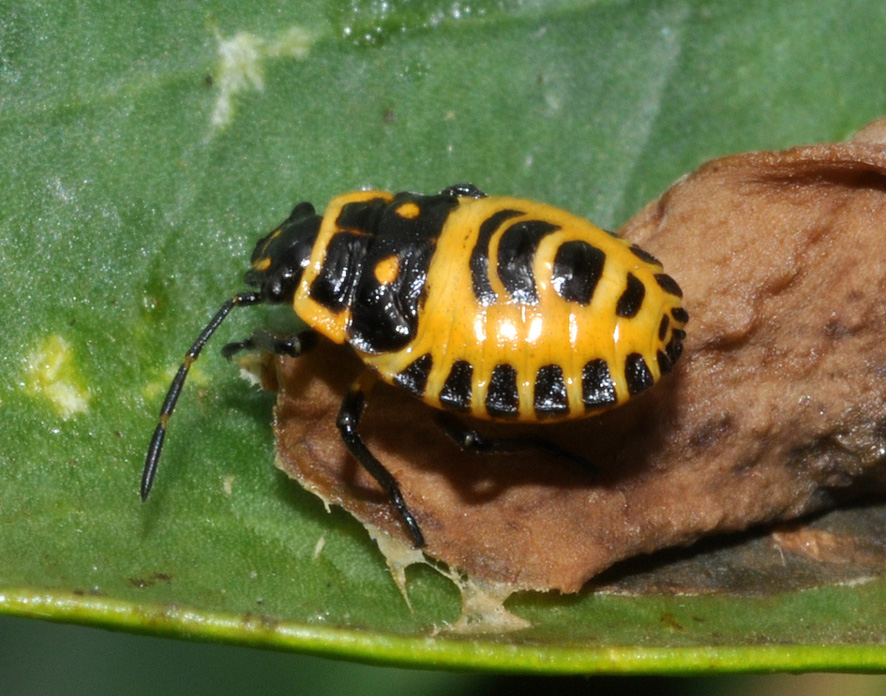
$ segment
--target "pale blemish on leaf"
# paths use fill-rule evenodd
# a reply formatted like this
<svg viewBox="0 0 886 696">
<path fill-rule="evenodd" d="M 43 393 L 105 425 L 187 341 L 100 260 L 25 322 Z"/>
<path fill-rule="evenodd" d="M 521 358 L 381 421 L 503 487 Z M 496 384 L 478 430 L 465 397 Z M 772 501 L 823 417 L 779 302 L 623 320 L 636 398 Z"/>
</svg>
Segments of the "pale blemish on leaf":
<svg viewBox="0 0 886 696">
<path fill-rule="evenodd" d="M 230 124 L 234 116 L 236 95 L 246 90 L 264 91 L 264 68 L 266 59 L 287 58 L 302 58 L 307 55 L 312 39 L 310 33 L 302 27 L 293 26 L 275 37 L 266 38 L 247 32 L 238 32 L 228 40 L 217 33 L 219 61 L 215 83 L 217 89 L 217 97 L 211 117 L 212 133 L 222 130 Z"/>
<path fill-rule="evenodd" d="M 25 357 L 25 389 L 31 396 L 46 398 L 64 420 L 87 411 L 90 394 L 76 370 L 73 350 L 70 344 L 60 335 L 52 335 L 43 341 Z"/>
<path fill-rule="evenodd" d="M 436 630 L 434 634 L 442 632 L 464 634 L 503 633 L 530 628 L 530 622 L 510 612 L 504 605 L 505 600 L 514 592 L 513 587 L 505 583 L 493 583 L 471 578 L 453 569 L 429 560 L 424 553 L 399 537 L 391 536 L 381 529 L 367 522 L 362 523 L 384 557 L 393 579 L 411 612 L 412 608 L 407 591 L 405 571 L 410 565 L 421 563 L 428 565 L 454 583 L 460 592 L 462 604 L 460 616 L 456 621 Z"/>
<path fill-rule="evenodd" d="M 532 624 L 527 620 L 510 612 L 504 605 L 505 600 L 514 592 L 513 587 L 505 583 L 490 583 L 468 577 L 456 576 L 453 571 L 451 578 L 458 586 L 461 594 L 462 604 L 461 614 L 457 621 L 445 628 L 446 632 L 456 634 L 470 634 L 505 633 L 530 628 Z"/>
<path fill-rule="evenodd" d="M 454 622 L 435 629 L 435 634 L 443 632 L 457 634 L 475 635 L 489 633 L 503 633 L 521 630 L 531 627 L 530 621 L 511 613 L 503 604 L 513 591 L 513 587 L 505 583 L 496 583 L 470 578 L 444 565 L 430 561 L 421 550 L 414 547 L 402 538 L 393 536 L 369 522 L 361 522 L 385 559 L 394 582 L 411 612 L 412 608 L 407 589 L 406 569 L 413 564 L 426 564 L 454 583 L 460 592 L 462 606 L 460 615 Z M 332 502 L 317 488 L 303 482 L 303 487 L 318 496 L 329 513 Z M 325 545 L 325 537 L 320 537 L 314 551 L 314 558 L 318 558 Z M 279 452 L 276 464 L 280 468 Z"/>
</svg>

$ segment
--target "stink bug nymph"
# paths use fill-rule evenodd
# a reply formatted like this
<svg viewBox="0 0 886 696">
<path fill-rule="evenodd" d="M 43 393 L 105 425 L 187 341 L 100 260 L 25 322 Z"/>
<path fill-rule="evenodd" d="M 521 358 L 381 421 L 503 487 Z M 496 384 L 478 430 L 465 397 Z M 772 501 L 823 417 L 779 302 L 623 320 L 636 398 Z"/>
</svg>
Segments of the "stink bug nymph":
<svg viewBox="0 0 886 696">
<path fill-rule="evenodd" d="M 682 291 L 653 256 L 634 245 L 558 208 L 518 198 L 488 196 L 472 185 L 459 184 L 434 195 L 361 191 L 335 197 L 321 217 L 310 203 L 299 203 L 285 222 L 257 243 L 244 281 L 257 290 L 238 293 L 225 302 L 192 344 L 167 393 L 147 455 L 140 491 L 144 500 L 151 489 L 169 421 L 192 363 L 232 308 L 263 303 L 289 303 L 308 329 L 288 338 L 260 331 L 245 340 L 226 345 L 222 352 L 229 357 L 240 350 L 257 348 L 296 357 L 314 345 L 317 334 L 350 346 L 367 366 L 345 396 L 336 422 L 346 447 L 387 493 L 417 548 L 424 545 L 423 535 L 401 492 L 396 479 L 366 447 L 357 430 L 368 390 L 376 377 L 404 389 L 436 409 L 442 426 L 465 450 L 506 451 L 530 447 L 586 465 L 583 459 L 545 440 L 527 437 L 491 441 L 460 422 L 458 414 L 511 423 L 545 422 L 586 417 L 617 406 L 650 387 L 672 368 L 681 353 L 688 315 L 681 303 Z"/>
</svg>

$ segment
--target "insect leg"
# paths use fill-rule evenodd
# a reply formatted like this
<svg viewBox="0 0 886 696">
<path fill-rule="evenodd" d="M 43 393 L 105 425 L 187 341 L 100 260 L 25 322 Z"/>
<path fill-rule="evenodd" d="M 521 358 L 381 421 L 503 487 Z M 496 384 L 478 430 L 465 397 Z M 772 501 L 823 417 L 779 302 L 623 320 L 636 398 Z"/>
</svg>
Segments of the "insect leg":
<svg viewBox="0 0 886 696">
<path fill-rule="evenodd" d="M 456 417 L 446 412 L 438 412 L 433 415 L 438 425 L 455 443 L 461 450 L 492 454 L 511 453 L 529 450 L 538 450 L 549 456 L 565 460 L 585 471 L 593 477 L 597 476 L 597 467 L 590 461 L 544 438 L 532 436 L 494 439 L 483 436 L 476 430 L 467 426 Z"/>
<path fill-rule="evenodd" d="M 167 423 L 175 408 L 191 365 L 196 361 L 205 345 L 234 307 L 254 305 L 266 301 L 260 292 L 243 292 L 226 301 L 204 328 L 188 351 L 171 384 L 161 409 L 157 425 L 148 448 L 141 484 L 141 497 L 144 501 L 149 495 L 157 469 L 165 437 Z"/>
<path fill-rule="evenodd" d="M 450 186 L 442 190 L 440 195 L 448 195 L 456 197 L 465 197 L 477 199 L 487 197 L 487 194 L 482 191 L 474 185 L 469 183 L 458 183 Z"/>
<path fill-rule="evenodd" d="M 349 451 L 386 492 L 392 505 L 400 516 L 410 535 L 416 548 L 422 548 L 425 544 L 424 537 L 414 517 L 407 507 L 396 479 L 369 450 L 356 430 L 365 405 L 365 397 L 375 379 L 374 373 L 364 371 L 349 389 L 342 403 L 337 420 L 337 424 L 343 440 Z"/>
<path fill-rule="evenodd" d="M 264 350 L 277 355 L 287 355 L 293 357 L 297 357 L 311 349 L 316 345 L 318 338 L 317 332 L 312 329 L 307 329 L 293 335 L 281 335 L 262 329 L 256 329 L 250 337 L 240 341 L 228 343 L 222 348 L 221 352 L 224 357 L 229 359 L 239 352 L 244 351 Z"/>
</svg>

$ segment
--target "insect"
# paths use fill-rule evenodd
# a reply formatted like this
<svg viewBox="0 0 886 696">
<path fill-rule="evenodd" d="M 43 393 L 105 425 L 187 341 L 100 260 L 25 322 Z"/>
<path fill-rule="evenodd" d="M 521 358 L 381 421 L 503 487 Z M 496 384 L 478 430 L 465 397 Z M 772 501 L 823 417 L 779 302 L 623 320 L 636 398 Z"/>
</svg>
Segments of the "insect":
<svg viewBox="0 0 886 696">
<path fill-rule="evenodd" d="M 368 449 L 357 431 L 367 395 L 375 378 L 399 386 L 436 409 L 443 429 L 465 449 L 501 452 L 533 447 L 583 464 L 585 460 L 537 437 L 490 440 L 460 422 L 460 415 L 496 421 L 531 423 L 586 417 L 617 406 L 650 387 L 671 369 L 681 353 L 688 317 L 679 287 L 654 257 L 633 244 L 555 207 L 517 198 L 488 196 L 471 184 L 457 184 L 434 195 L 361 191 L 335 197 L 321 216 L 309 202 L 297 205 L 286 221 L 257 243 L 244 282 L 258 290 L 237 293 L 223 304 L 190 347 L 167 393 L 147 455 L 141 486 L 142 500 L 150 494 L 168 425 L 191 365 L 232 308 L 266 303 L 289 303 L 308 329 L 290 337 L 259 330 L 245 340 L 225 345 L 222 352 L 228 357 L 242 350 L 261 349 L 296 357 L 315 345 L 318 334 L 351 347 L 367 366 L 345 395 L 336 423 L 347 448 L 387 493 L 416 547 L 425 545 L 421 528 L 405 502 L 396 479 Z"/>
</svg>

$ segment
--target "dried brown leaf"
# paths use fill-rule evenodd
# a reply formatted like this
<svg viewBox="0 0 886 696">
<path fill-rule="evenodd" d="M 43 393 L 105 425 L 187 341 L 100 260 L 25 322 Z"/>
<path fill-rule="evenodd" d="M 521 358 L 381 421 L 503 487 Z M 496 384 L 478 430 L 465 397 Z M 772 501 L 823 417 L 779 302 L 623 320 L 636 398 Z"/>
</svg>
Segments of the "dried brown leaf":
<svg viewBox="0 0 886 696">
<path fill-rule="evenodd" d="M 627 224 L 621 233 L 658 257 L 683 288 L 690 321 L 685 352 L 673 373 L 655 388 L 614 411 L 586 420 L 537 427 L 536 431 L 599 464 L 597 480 L 567 464 L 535 453 L 491 457 L 462 453 L 435 427 L 430 410 L 399 390 L 381 384 L 372 395 L 361 430 L 369 447 L 396 477 L 427 539 L 426 553 L 480 581 L 522 589 L 577 591 L 586 581 L 621 559 L 692 542 L 703 536 L 806 515 L 854 497 L 886 489 L 886 302 L 886 149 L 873 125 L 858 141 L 732 156 L 711 162 L 680 181 Z M 347 349 L 326 344 L 307 357 L 277 361 L 280 389 L 276 420 L 280 466 L 310 489 L 390 535 L 407 538 L 385 495 L 344 449 L 334 423 L 343 394 L 362 366 Z M 484 434 L 509 433 L 508 427 L 477 423 Z"/>
</svg>

